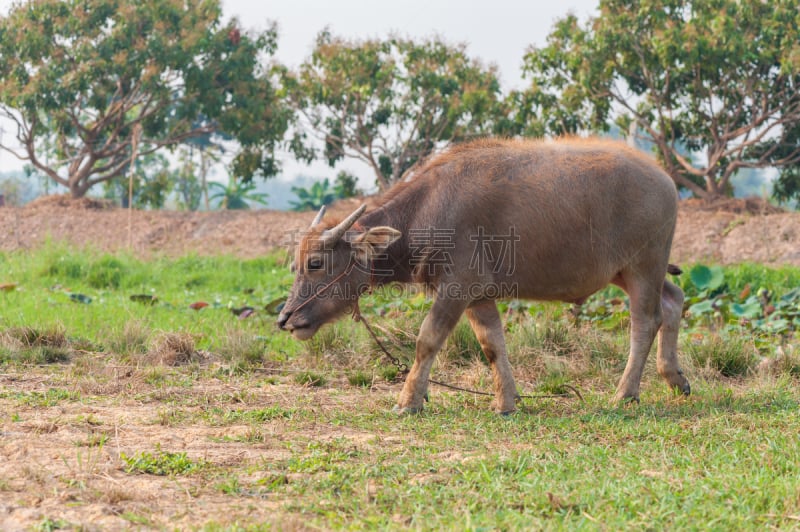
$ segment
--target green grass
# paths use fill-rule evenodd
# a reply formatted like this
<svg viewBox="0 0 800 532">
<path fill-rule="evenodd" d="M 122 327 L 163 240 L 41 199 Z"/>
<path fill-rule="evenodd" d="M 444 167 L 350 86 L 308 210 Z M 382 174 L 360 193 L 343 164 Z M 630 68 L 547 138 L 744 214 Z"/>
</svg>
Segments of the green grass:
<svg viewBox="0 0 800 532">
<path fill-rule="evenodd" d="M 284 508 L 314 526 L 326 529 L 378 528 L 471 529 L 594 529 L 599 527 L 631 529 L 694 529 L 699 524 L 714 529 L 792 528 L 800 508 L 797 479 L 800 470 L 800 450 L 796 444 L 798 397 L 791 384 L 778 382 L 770 388 L 749 392 L 711 384 L 692 399 L 676 401 L 652 398 L 638 407 L 609 407 L 608 394 L 588 393 L 586 404 L 545 401 L 529 404 L 519 413 L 507 418 L 495 416 L 462 394 L 436 393 L 425 414 L 407 419 L 387 415 L 385 402 L 375 406 L 364 400 L 357 408 L 315 413 L 314 419 L 298 423 L 285 432 L 292 457 L 253 467 L 257 475 L 229 474 L 215 489 L 232 496 L 251 493 L 282 502 Z M 303 439 L 309 428 L 326 431 L 338 426 L 372 433 L 373 439 L 364 441 L 343 437 L 325 440 Z"/>
<path fill-rule="evenodd" d="M 267 303 L 286 293 L 293 279 L 280 255 L 245 261 L 227 257 L 205 257 L 189 256 L 177 259 L 158 259 L 146 262 L 127 255 L 111 256 L 53 245 L 34 253 L 0 253 L 0 262 L 3 266 L 2 281 L 17 283 L 17 290 L 0 293 L 0 332 L 20 328 L 43 330 L 61 329 L 72 339 L 88 339 L 97 350 L 127 354 L 144 352 L 150 336 L 159 331 L 187 333 L 196 338 L 197 349 L 226 349 L 229 335 L 220 334 L 233 329 L 243 331 L 252 338 L 259 337 L 262 350 L 273 350 L 290 356 L 302 350 L 298 344 L 276 333 L 275 318 L 262 309 Z M 241 321 L 229 309 L 250 306 L 257 309 L 256 315 Z M 58 353 L 45 354 L 20 362 L 31 363 L 47 363 L 63 357 Z M 153 305 L 131 300 L 131 296 L 144 294 L 157 297 Z M 246 362 L 260 361 L 251 349 L 243 355 Z M 203 301 L 209 306 L 193 311 L 190 304 Z M 0 349 L 0 362 L 10 358 Z"/>
<path fill-rule="evenodd" d="M 126 464 L 124 471 L 130 474 L 138 473 L 165 476 L 183 475 L 195 472 L 203 466 L 203 462 L 189 459 L 186 453 L 180 452 L 164 452 L 159 449 L 154 453 L 142 451 L 131 456 L 127 456 L 124 452 L 120 454 L 120 458 Z"/>
<path fill-rule="evenodd" d="M 694 391 L 688 399 L 673 395 L 655 373 L 652 353 L 644 378 L 640 405 L 614 406 L 610 401 L 628 352 L 626 305 L 616 290 L 604 290 L 575 315 L 566 304 L 512 302 L 501 305 L 509 351 L 520 390 L 525 393 L 562 393 L 568 384 L 579 387 L 586 401 L 559 399 L 525 400 L 516 414 L 504 418 L 488 411 L 490 399 L 431 387 L 430 401 L 419 416 L 398 417 L 390 413 L 400 386 L 389 386 L 397 371 L 379 356 L 363 328 L 345 320 L 324 329 L 312 343 L 301 344 L 276 328 L 263 306 L 286 293 L 292 280 L 279 255 L 248 261 L 225 257 L 142 260 L 126 255 L 111 256 L 53 246 L 37 252 L 0 254 L 1 282 L 17 282 L 17 290 L 0 293 L 0 366 L 5 372 L 30 378 L 5 381 L 0 388 L 0 432 L 11 435 L 65 426 L 84 432 L 69 438 L 70 447 L 107 453 L 117 475 L 165 476 L 157 490 L 178 484 L 196 506 L 221 498 L 233 501 L 230 516 L 219 513 L 219 521 L 192 523 L 200 529 L 215 530 L 307 527 L 326 529 L 562 530 L 585 529 L 791 529 L 800 526 L 800 392 L 800 346 L 796 331 L 754 338 L 747 329 L 715 328 L 713 320 L 689 322 L 681 333 L 680 355 Z M 422 294 L 392 301 L 379 291 L 360 305 L 393 353 L 412 361 L 415 335 L 429 303 Z M 468 325 L 462 321 L 434 367 L 435 378 L 460 384 L 489 386 L 492 378 Z M 780 296 L 800 284 L 799 268 L 723 267 L 727 292 L 762 287 Z M 114 512 L 133 525 L 174 529 L 154 505 L 120 502 Z M 138 426 L 170 430 L 172 451 L 122 451 Z M 103 420 L 106 406 L 117 404 L 154 405 L 147 416 Z M 77 507 L 89 501 L 90 489 L 64 494 L 51 484 L 42 493 L 55 493 Z M 267 500 L 272 521 L 249 521 L 248 513 Z M 51 515 L 40 519 L 40 530 L 73 525 Z M 254 316 L 241 320 L 229 310 L 246 305 L 257 309 Z M 0 479 L 0 491 L 22 490 L 19 479 Z M 158 296 L 153 305 L 130 299 L 137 294 Z M 62 477 L 31 472 L 38 483 Z M 197 312 L 188 306 L 199 300 L 210 304 Z M 83 303 L 68 294 L 84 294 L 92 303 Z M 191 459 L 180 445 L 192 446 Z"/>
</svg>

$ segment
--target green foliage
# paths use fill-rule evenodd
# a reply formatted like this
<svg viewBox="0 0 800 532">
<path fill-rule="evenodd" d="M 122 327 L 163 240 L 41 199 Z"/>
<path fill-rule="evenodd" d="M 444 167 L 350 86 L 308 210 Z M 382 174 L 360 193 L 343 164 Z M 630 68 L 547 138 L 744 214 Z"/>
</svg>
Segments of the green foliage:
<svg viewBox="0 0 800 532">
<path fill-rule="evenodd" d="M 331 204 L 337 197 L 336 191 L 331 186 L 329 180 L 326 178 L 321 181 L 315 182 L 310 188 L 298 187 L 292 187 L 291 189 L 298 197 L 298 201 L 290 201 L 293 210 L 297 211 L 314 210 L 319 210 L 322 206 Z"/>
<path fill-rule="evenodd" d="M 36 192 L 30 180 L 24 179 L 20 176 L 18 177 L 8 173 L 4 178 L 0 171 L 0 193 L 3 197 L 3 201 L 5 205 L 20 206 L 31 200 L 36 196 Z"/>
<path fill-rule="evenodd" d="M 357 178 L 353 175 L 345 171 L 340 171 L 337 175 L 334 184 L 334 191 L 338 199 L 343 199 L 350 198 L 358 195 L 361 193 L 357 186 Z"/>
<path fill-rule="evenodd" d="M 203 465 L 202 461 L 194 461 L 188 458 L 187 454 L 183 452 L 175 453 L 161 451 L 159 446 L 154 454 L 146 451 L 142 451 L 132 456 L 128 456 L 124 453 L 120 453 L 120 459 L 126 463 L 125 472 L 131 474 L 136 473 L 140 473 L 164 476 L 169 476 L 189 474 L 198 470 Z"/>
<path fill-rule="evenodd" d="M 357 189 L 357 181 L 355 176 L 340 170 L 332 187 L 328 178 L 313 183 L 311 187 L 306 188 L 302 187 L 292 187 L 291 189 L 298 197 L 298 201 L 290 201 L 293 210 L 298 211 L 315 210 L 319 210 L 322 206 L 331 204 L 335 199 L 346 199 L 357 195 L 361 192 Z"/>
<path fill-rule="evenodd" d="M 249 181 L 238 180 L 232 176 L 227 186 L 217 182 L 212 182 L 208 183 L 209 188 L 215 189 L 217 191 L 209 196 L 209 200 L 218 200 L 220 209 L 243 210 L 250 208 L 250 203 L 258 203 L 266 206 L 268 194 L 256 192 L 256 184 Z"/>
<path fill-rule="evenodd" d="M 709 268 L 703 265 L 696 265 L 690 270 L 689 283 L 683 286 L 686 296 L 687 313 L 686 318 L 690 323 L 707 325 L 723 331 L 747 330 L 757 333 L 757 341 L 768 341 L 762 337 L 790 333 L 800 329 L 800 288 L 791 288 L 778 297 L 775 292 L 762 285 L 764 275 L 753 275 L 750 279 L 745 275 L 731 276 L 730 282 L 726 282 L 725 272 L 718 266 Z M 789 279 L 784 279 L 782 283 L 785 287 Z M 756 290 L 751 286 L 760 286 Z"/>
<path fill-rule="evenodd" d="M 200 207 L 204 194 L 206 198 L 208 193 L 207 188 L 207 182 L 205 185 L 195 171 L 195 167 L 193 159 L 193 153 L 191 149 L 179 149 L 179 155 L 180 165 L 176 177 L 175 189 L 177 193 L 177 202 L 179 207 L 184 210 L 195 211 Z"/>
<path fill-rule="evenodd" d="M 21 156 L 54 181 L 68 188 L 74 197 L 82 196 L 94 185 L 114 178 L 127 171 L 137 131 L 141 131 L 139 156 L 193 137 L 219 131 L 231 133 L 242 146 L 231 167 L 237 176 L 274 175 L 278 169 L 273 151 L 285 133 L 292 113 L 278 97 L 271 80 L 272 72 L 261 67 L 263 56 L 275 53 L 277 33 L 274 26 L 262 32 L 243 32 L 235 19 L 223 25 L 219 0 L 183 3 L 169 2 L 120 3 L 112 0 L 44 0 L 31 3 L 17 3 L 0 22 L 0 115 L 16 123 L 22 147 Z"/>
<path fill-rule="evenodd" d="M 448 346 L 453 353 L 455 359 L 467 362 L 477 359 L 480 360 L 483 356 L 481 347 L 469 323 L 462 319 L 455 327 L 448 340 Z"/>
<path fill-rule="evenodd" d="M 197 337 L 197 349 L 209 349 L 237 367 L 247 368 L 273 357 L 284 359 L 302 350 L 299 344 L 288 335 L 272 334 L 274 318 L 263 309 L 265 305 L 286 294 L 293 277 L 285 266 L 285 255 L 277 254 L 257 259 L 245 260 L 228 257 L 201 257 L 161 258 L 144 261 L 126 254 L 108 255 L 53 246 L 37 252 L 8 255 L 0 253 L 0 264 L 8 279 L 19 283 L 21 288 L 10 293 L 0 292 L 0 340 L 9 329 L 24 327 L 34 329 L 41 336 L 60 331 L 65 345 L 19 345 L 16 340 L 8 345 L 0 341 L 0 358 L 15 363 L 50 363 L 72 358 L 71 351 L 85 337 L 95 344 L 89 349 L 107 351 L 126 359 L 138 359 L 151 348 L 150 341 L 155 331 L 180 331 Z M 256 308 L 255 315 L 243 321 L 233 314 L 228 307 L 244 307 Z M 154 304 L 144 305 L 129 298 L 136 294 L 158 296 Z M 82 295 L 91 299 L 91 304 L 78 305 L 69 296 Z M 204 300 L 209 307 L 194 311 L 189 305 Z"/>
<path fill-rule="evenodd" d="M 758 346 L 772 345 L 783 337 L 795 334 L 800 328 L 800 270 L 790 267 L 778 269 L 767 268 L 759 265 L 741 265 L 734 267 L 709 266 L 698 263 L 677 281 L 686 295 L 684 320 L 691 330 L 709 328 L 714 331 L 729 334 L 745 332 L 755 335 L 754 340 Z M 615 287 L 608 287 L 591 297 L 577 312 L 578 320 L 596 323 L 604 328 L 619 328 L 621 324 L 626 324 L 629 314 L 625 294 Z M 538 303 L 525 303 L 532 310 L 538 308 Z"/>
<path fill-rule="evenodd" d="M 358 370 L 353 372 L 348 375 L 348 381 L 351 386 L 360 387 L 370 387 L 373 381 L 372 377 L 368 374 L 362 371 Z"/>
<path fill-rule="evenodd" d="M 239 495 L 243 489 L 237 476 L 230 476 L 215 485 L 215 488 L 225 495 Z"/>
<path fill-rule="evenodd" d="M 305 119 L 290 145 L 298 157 L 310 159 L 318 156 L 306 141 L 311 136 L 324 143 L 323 157 L 331 166 L 346 156 L 367 163 L 374 172 L 379 188 L 384 189 L 437 147 L 476 136 L 492 133 L 495 122 L 503 113 L 499 82 L 494 67 L 487 68 L 467 56 L 464 45 L 450 45 L 436 38 L 420 42 L 394 37 L 383 40 L 349 41 L 323 31 L 319 35 L 310 59 L 301 66 L 298 72 L 287 73 L 284 82 L 293 105 Z"/>
<path fill-rule="evenodd" d="M 63 519 L 54 519 L 47 517 L 49 518 L 45 518 L 34 526 L 33 529 L 38 532 L 51 532 L 57 530 L 71 529 L 75 528 L 73 524 Z"/>
<path fill-rule="evenodd" d="M 18 404 L 40 408 L 51 407 L 58 405 L 63 401 L 76 401 L 80 400 L 80 394 L 75 392 L 60 388 L 50 388 L 44 392 L 33 391 L 29 392 L 23 392 L 12 394 L 6 392 L 2 392 L 3 397 L 11 396 L 16 400 Z"/>
<path fill-rule="evenodd" d="M 690 278 L 695 288 L 702 291 L 706 290 L 712 292 L 720 288 L 724 282 L 724 276 L 722 268 L 718 266 L 708 267 L 701 264 L 697 264 L 689 272 Z"/>
<path fill-rule="evenodd" d="M 779 202 L 784 203 L 792 201 L 800 201 L 800 163 L 793 166 L 787 166 L 782 168 L 778 179 L 774 182 L 773 195 Z"/>
<path fill-rule="evenodd" d="M 127 273 L 125 264 L 120 260 L 115 257 L 106 255 L 93 262 L 89 265 L 85 280 L 89 286 L 100 289 L 105 288 L 119 288 L 123 277 Z"/>
<path fill-rule="evenodd" d="M 169 161 L 162 155 L 158 153 L 151 153 L 137 158 L 134 166 L 133 179 L 133 192 L 132 203 L 134 207 L 141 209 L 147 208 L 158 209 L 163 208 L 168 197 L 172 192 L 178 182 L 179 173 L 170 169 Z M 120 199 L 121 206 L 126 207 L 132 202 L 129 197 L 130 187 L 130 168 L 124 174 L 103 183 L 106 198 L 113 199 Z"/>
<path fill-rule="evenodd" d="M 652 141 L 662 163 L 677 184 L 704 198 L 730 193 L 729 180 L 739 169 L 770 166 L 789 167 L 800 162 L 800 146 L 797 142 L 800 120 L 800 93 L 796 89 L 800 52 L 796 2 L 785 0 L 766 2 L 759 0 L 663 0 L 635 3 L 624 0 L 602 0 L 598 15 L 581 24 L 573 14 L 557 21 L 544 47 L 531 49 L 525 57 L 524 71 L 532 84 L 521 104 L 523 109 L 534 108 L 542 118 L 546 130 L 554 134 L 579 132 L 587 129 L 606 130 L 614 122 L 624 134 L 636 134 Z"/>
</svg>

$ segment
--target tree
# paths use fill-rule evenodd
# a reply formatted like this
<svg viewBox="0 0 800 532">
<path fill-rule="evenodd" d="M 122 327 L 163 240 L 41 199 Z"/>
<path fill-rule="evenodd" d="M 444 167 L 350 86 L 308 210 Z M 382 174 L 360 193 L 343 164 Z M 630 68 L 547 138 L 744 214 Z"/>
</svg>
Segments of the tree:
<svg viewBox="0 0 800 532">
<path fill-rule="evenodd" d="M 221 156 L 225 151 L 222 141 L 231 140 L 231 136 L 223 132 L 219 134 L 208 133 L 186 140 L 183 144 L 184 147 L 188 147 L 188 153 L 185 157 L 193 170 L 194 166 L 193 161 L 196 148 L 198 152 L 200 161 L 199 168 L 199 183 L 202 191 L 204 202 L 204 206 L 206 210 L 210 209 L 208 190 L 208 175 L 212 164 L 219 162 Z"/>
<path fill-rule="evenodd" d="M 182 146 L 178 152 L 178 156 L 180 163 L 178 170 L 176 185 L 178 207 L 184 210 L 195 211 L 200 208 L 202 200 L 207 197 L 207 188 L 198 177 L 195 171 L 195 166 L 193 154 L 191 147 Z"/>
<path fill-rule="evenodd" d="M 800 13 L 794 0 L 726 0 L 600 0 L 599 14 L 582 25 L 573 14 L 557 21 L 544 47 L 530 49 L 525 57 L 524 72 L 531 81 L 529 98 L 543 115 L 549 133 L 570 133 L 588 129 L 605 130 L 613 120 L 623 131 L 643 135 L 651 140 L 662 164 L 678 185 L 701 197 L 716 197 L 729 192 L 729 180 L 740 168 L 787 167 L 800 162 L 800 144 L 791 132 L 800 121 Z"/>
<path fill-rule="evenodd" d="M 104 182 L 105 197 L 109 199 L 119 199 L 122 207 L 128 207 L 130 203 L 137 208 L 146 208 L 159 209 L 163 208 L 168 197 L 175 187 L 178 180 L 178 172 L 170 168 L 169 162 L 163 155 L 156 153 L 151 153 L 137 158 L 134 164 L 133 175 L 133 197 L 129 199 L 129 187 L 130 169 L 126 169 L 124 174 Z"/>
<path fill-rule="evenodd" d="M 18 175 L 11 173 L 6 174 L 0 174 L 0 196 L 3 200 L 0 206 L 7 205 L 12 205 L 19 206 L 35 198 L 36 194 L 34 189 L 30 182 Z"/>
<path fill-rule="evenodd" d="M 337 198 L 342 199 L 354 197 L 360 194 L 361 192 L 357 187 L 357 178 L 346 171 L 339 171 L 336 176 L 334 183 L 334 192 Z"/>
<path fill-rule="evenodd" d="M 324 145 L 323 155 L 331 166 L 346 156 L 366 162 L 373 171 L 380 189 L 385 189 L 416 163 L 438 148 L 460 140 L 491 133 L 495 116 L 503 112 L 499 83 L 494 66 L 486 68 L 467 56 L 464 45 L 451 46 L 437 38 L 419 42 L 393 37 L 384 40 L 349 41 L 322 31 L 311 56 L 296 73 L 286 72 L 285 83 L 291 100 L 301 119 L 292 146 L 298 158 L 312 159 L 318 155 L 308 140 L 315 139 Z"/>
<path fill-rule="evenodd" d="M 234 19 L 223 27 L 218 0 L 190 2 L 155 0 L 132 2 L 113 0 L 41 0 L 15 4 L 7 17 L 0 19 L 0 115 L 16 123 L 18 148 L 7 143 L 0 146 L 68 188 L 74 197 L 83 196 L 92 186 L 123 174 L 130 163 L 133 132 L 138 125 L 143 130 L 138 152 L 143 155 L 210 132 L 223 131 L 233 134 L 243 148 L 232 164 L 237 176 L 274 175 L 278 169 L 273 150 L 286 131 L 292 113 L 279 99 L 273 86 L 272 72 L 259 66 L 264 55 L 275 52 L 276 28 L 253 34 L 243 33 Z"/>
<path fill-rule="evenodd" d="M 794 164 L 782 165 L 779 177 L 774 183 L 773 196 L 781 203 L 787 203 L 793 200 L 800 200 L 800 162 Z M 763 156 L 763 151 L 770 151 L 769 157 L 772 162 L 780 161 L 790 156 L 792 151 L 798 146 L 800 146 L 800 121 L 798 121 L 791 130 L 784 137 L 784 141 L 781 145 L 775 146 L 768 142 L 758 148 L 759 152 L 753 155 L 758 156 Z"/>
<path fill-rule="evenodd" d="M 326 178 L 312 184 L 310 188 L 298 187 L 292 187 L 291 190 L 298 196 L 298 201 L 290 201 L 293 211 L 319 210 L 322 206 L 331 204 L 337 197 L 335 189 L 331 187 L 330 180 Z"/>
<path fill-rule="evenodd" d="M 232 177 L 227 186 L 217 182 L 212 182 L 208 183 L 209 188 L 217 189 L 216 193 L 210 195 L 209 199 L 214 200 L 219 200 L 219 207 L 223 209 L 236 210 L 244 210 L 250 208 L 249 202 L 253 202 L 266 205 L 268 195 L 265 193 L 259 193 L 255 191 L 256 187 L 255 182 L 239 180 Z"/>
</svg>

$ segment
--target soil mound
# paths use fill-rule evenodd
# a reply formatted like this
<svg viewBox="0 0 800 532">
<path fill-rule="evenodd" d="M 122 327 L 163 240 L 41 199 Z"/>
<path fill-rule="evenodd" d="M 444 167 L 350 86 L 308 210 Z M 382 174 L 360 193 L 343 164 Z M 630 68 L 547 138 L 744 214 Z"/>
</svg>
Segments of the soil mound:
<svg viewBox="0 0 800 532">
<path fill-rule="evenodd" d="M 54 208 L 80 210 L 95 209 L 93 210 L 104 209 L 112 209 L 117 207 L 114 202 L 106 199 L 85 197 L 81 198 L 74 198 L 67 193 L 62 195 L 55 195 L 41 196 L 29 203 L 26 207 L 28 209 L 47 209 Z"/>
<path fill-rule="evenodd" d="M 755 197 L 749 197 L 747 198 L 719 198 L 711 200 L 695 199 L 688 199 L 681 202 L 682 209 L 686 211 L 723 212 L 738 214 L 765 215 L 770 214 L 778 214 L 788 212 L 777 206 L 771 204 L 763 198 Z"/>
<path fill-rule="evenodd" d="M 48 241 L 63 242 L 81 248 L 87 247 L 104 252 L 128 251 L 140 256 L 166 255 L 177 256 L 193 253 L 201 255 L 232 255 L 245 258 L 262 256 L 279 247 L 290 248 L 315 216 L 314 212 L 288 212 L 267 210 L 192 212 L 134 210 L 129 220 L 129 210 L 115 207 L 104 200 L 85 198 L 76 200 L 66 196 L 49 196 L 41 198 L 22 208 L 0 207 L 0 250 L 9 251 L 34 248 Z M 727 264 L 745 262 L 758 262 L 775 265 L 786 264 L 800 266 L 800 212 L 786 212 L 757 198 L 719 200 L 711 203 L 698 200 L 681 201 L 671 261 L 683 265 L 701 261 Z M 373 207 L 376 198 L 354 198 L 335 203 L 328 210 L 331 219 L 344 217 L 364 202 Z"/>
</svg>

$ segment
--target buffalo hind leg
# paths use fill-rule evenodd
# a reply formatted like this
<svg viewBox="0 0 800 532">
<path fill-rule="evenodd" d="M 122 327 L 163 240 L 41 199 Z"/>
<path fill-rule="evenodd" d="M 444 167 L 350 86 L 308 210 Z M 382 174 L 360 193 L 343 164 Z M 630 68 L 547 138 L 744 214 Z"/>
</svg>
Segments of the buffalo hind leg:
<svg viewBox="0 0 800 532">
<path fill-rule="evenodd" d="M 623 273 L 621 282 L 617 283 L 627 291 L 630 302 L 631 328 L 631 341 L 629 357 L 623 374 L 618 385 L 614 401 L 622 401 L 629 400 L 639 402 L 639 388 L 646 360 L 656 335 L 662 323 L 661 285 L 663 281 L 659 278 L 657 282 L 638 275 L 627 275 Z"/>
<path fill-rule="evenodd" d="M 415 360 L 406 379 L 394 410 L 400 414 L 408 414 L 421 412 L 427 391 L 430 371 L 436 355 L 444 342 L 457 323 L 466 307 L 466 301 L 453 300 L 437 297 L 429 313 L 423 321 L 417 340 Z"/>
<path fill-rule="evenodd" d="M 495 398 L 492 404 L 493 411 L 503 414 L 509 414 L 516 410 L 516 400 L 518 396 L 506 350 L 502 323 L 494 300 L 480 303 L 468 308 L 465 313 L 485 355 L 491 364 L 493 375 Z"/>
<path fill-rule="evenodd" d="M 691 391 L 690 385 L 679 365 L 677 357 L 677 349 L 679 328 L 681 319 L 684 296 L 680 288 L 668 281 L 664 281 L 662 292 L 661 304 L 663 319 L 658 338 L 657 369 L 660 376 L 672 387 L 685 395 L 689 395 Z"/>
</svg>

